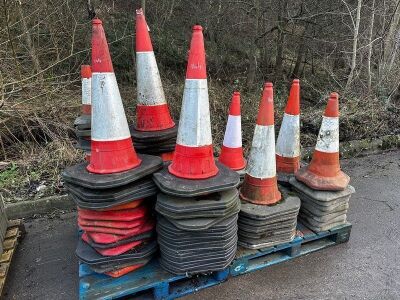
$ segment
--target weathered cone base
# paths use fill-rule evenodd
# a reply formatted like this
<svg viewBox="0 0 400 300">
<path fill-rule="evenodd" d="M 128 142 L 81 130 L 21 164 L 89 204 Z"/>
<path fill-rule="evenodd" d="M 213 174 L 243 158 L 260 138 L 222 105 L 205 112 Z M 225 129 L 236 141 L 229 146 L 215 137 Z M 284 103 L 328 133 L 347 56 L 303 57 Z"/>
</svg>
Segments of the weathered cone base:
<svg viewBox="0 0 400 300">
<path fill-rule="evenodd" d="M 167 166 L 160 171 L 153 174 L 153 179 L 161 191 L 167 194 L 176 196 L 189 197 L 198 196 L 230 189 L 236 187 L 239 183 L 240 179 L 238 174 L 221 164 L 216 162 L 219 171 L 217 175 L 210 178 L 199 180 L 186 179 L 177 177 L 169 173 Z"/>
<path fill-rule="evenodd" d="M 332 177 L 324 177 L 313 173 L 309 171 L 307 167 L 299 169 L 296 173 L 295 178 L 299 181 L 304 183 L 311 188 L 315 190 L 334 191 L 339 191 L 343 190 L 349 185 L 350 177 L 342 171 L 340 170 L 336 176 Z"/>
<path fill-rule="evenodd" d="M 154 172 L 163 167 L 163 163 L 160 157 L 141 154 L 137 155 L 142 162 L 138 167 L 123 172 L 110 174 L 98 174 L 90 173 L 86 168 L 89 163 L 82 163 L 65 169 L 62 175 L 65 181 L 74 184 L 93 189 L 104 189 L 122 186 L 140 179 Z"/>
<path fill-rule="evenodd" d="M 158 142 L 167 141 L 171 139 L 176 139 L 178 130 L 178 124 L 175 124 L 175 126 L 171 128 L 163 130 L 157 131 L 140 131 L 136 130 L 133 126 L 130 126 L 130 130 L 133 141 L 135 144 L 135 142 L 148 144 L 152 142 Z"/>
<path fill-rule="evenodd" d="M 240 199 L 250 202 L 254 204 L 263 205 L 271 205 L 279 202 L 282 196 L 277 186 L 277 181 L 276 177 L 268 179 L 268 180 L 252 178 L 250 176 L 246 175 L 243 183 L 240 189 Z"/>
<path fill-rule="evenodd" d="M 240 240 L 238 241 L 238 245 L 249 249 L 260 249 L 268 247 L 271 247 L 280 244 L 287 243 L 291 242 L 294 238 L 295 236 L 295 232 L 292 232 L 291 235 L 282 236 L 278 238 L 277 236 L 276 240 L 272 239 L 249 240 Z"/>
</svg>

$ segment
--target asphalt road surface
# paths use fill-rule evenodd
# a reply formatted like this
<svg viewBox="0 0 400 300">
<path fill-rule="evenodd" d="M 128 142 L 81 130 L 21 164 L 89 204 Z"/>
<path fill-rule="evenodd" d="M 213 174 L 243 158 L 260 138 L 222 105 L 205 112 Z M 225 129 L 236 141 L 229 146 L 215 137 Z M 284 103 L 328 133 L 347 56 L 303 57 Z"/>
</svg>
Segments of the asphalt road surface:
<svg viewBox="0 0 400 300">
<path fill-rule="evenodd" d="M 389 153 L 342 161 L 342 167 L 351 177 L 351 183 L 356 189 L 356 194 L 351 198 L 348 220 L 354 225 L 349 242 L 314 253 L 253 273 L 233 278 L 221 285 L 203 290 L 184 299 L 363 299 L 400 299 L 400 150 Z M 19 246 L 7 279 L 4 299 L 78 299 L 78 263 L 74 253 L 77 237 L 75 213 L 68 213 L 29 220 L 25 222 L 27 234 Z"/>
</svg>

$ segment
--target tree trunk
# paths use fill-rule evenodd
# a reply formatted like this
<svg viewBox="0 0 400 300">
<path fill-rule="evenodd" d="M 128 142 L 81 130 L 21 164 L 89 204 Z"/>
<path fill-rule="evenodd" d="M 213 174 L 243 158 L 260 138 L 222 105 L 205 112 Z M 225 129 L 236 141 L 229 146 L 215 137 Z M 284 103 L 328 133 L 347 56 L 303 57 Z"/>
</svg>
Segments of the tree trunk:
<svg viewBox="0 0 400 300">
<path fill-rule="evenodd" d="M 294 78 L 299 78 L 300 76 L 300 68 L 302 61 L 303 63 L 305 52 L 304 50 L 305 46 L 305 41 L 304 36 L 306 32 L 306 28 L 303 28 L 303 31 L 301 35 L 301 39 L 300 43 L 298 47 L 297 56 L 294 68 L 293 69 L 291 77 Z"/>
<path fill-rule="evenodd" d="M 367 68 L 367 86 L 369 95 L 371 93 L 372 83 L 371 64 L 371 60 L 373 47 L 372 40 L 374 26 L 375 12 L 375 0 L 372 0 L 371 11 L 371 20 L 369 29 L 368 46 Z"/>
<path fill-rule="evenodd" d="M 353 80 L 354 72 L 356 66 L 357 52 L 358 37 L 360 22 L 361 9 L 362 5 L 362 0 L 358 0 L 356 15 L 356 20 L 354 30 L 353 42 L 352 53 L 351 66 L 350 71 L 346 85 L 345 90 L 346 91 L 348 90 Z"/>
</svg>

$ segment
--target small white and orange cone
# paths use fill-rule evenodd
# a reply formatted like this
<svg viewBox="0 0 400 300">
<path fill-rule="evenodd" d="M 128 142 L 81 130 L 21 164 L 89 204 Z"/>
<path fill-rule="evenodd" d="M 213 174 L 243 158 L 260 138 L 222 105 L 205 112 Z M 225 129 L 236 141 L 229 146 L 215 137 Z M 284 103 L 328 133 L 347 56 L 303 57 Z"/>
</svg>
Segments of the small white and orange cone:
<svg viewBox="0 0 400 300">
<path fill-rule="evenodd" d="M 168 168 L 170 173 L 178 177 L 189 179 L 202 179 L 209 178 L 217 174 L 219 170 L 218 171 L 213 154 L 213 147 L 211 131 L 209 104 L 207 81 L 204 43 L 202 29 L 201 25 L 194 25 L 188 60 L 184 92 L 177 138 L 177 142 L 172 162 Z"/>
<path fill-rule="evenodd" d="M 240 92 L 234 92 L 232 98 L 231 103 L 229 109 L 229 114 L 224 137 L 221 153 L 219 157 L 219 162 L 232 169 L 237 171 L 242 169 L 246 166 L 246 162 L 243 156 L 242 141 L 241 119 L 240 98 Z"/>
<path fill-rule="evenodd" d="M 324 190 L 335 191 L 344 190 L 349 183 L 350 177 L 341 171 L 339 159 L 339 108 L 338 93 L 331 93 L 327 106 L 325 110 L 316 145 L 311 162 L 308 166 L 298 170 L 295 175 L 296 179 L 304 183 L 311 188 L 317 190 Z"/>
<path fill-rule="evenodd" d="M 91 81 L 92 75 L 91 66 L 89 65 L 82 65 L 81 68 L 82 98 L 82 105 L 81 110 L 83 115 L 91 115 Z"/>
<path fill-rule="evenodd" d="M 135 129 L 139 131 L 159 131 L 174 127 L 175 124 L 171 117 L 168 105 L 165 96 L 152 45 L 146 21 L 141 8 L 136 11 L 136 64 L 137 86 L 137 100 Z"/>
<path fill-rule="evenodd" d="M 264 205 L 271 205 L 276 203 L 281 200 L 281 194 L 278 189 L 277 183 L 276 170 L 275 145 L 274 115 L 273 92 L 273 83 L 267 82 L 264 87 L 263 94 L 260 103 L 258 115 L 251 148 L 246 169 L 246 174 L 240 190 L 240 195 L 241 199 L 255 204 Z"/>
<path fill-rule="evenodd" d="M 91 144 L 91 154 L 90 163 L 87 167 L 88 172 L 103 174 L 115 173 L 125 171 L 136 167 L 140 165 L 141 161 L 138 157 L 133 146 L 131 136 L 113 68 L 106 38 L 101 20 L 95 18 L 92 22 L 92 99 Z"/>
<path fill-rule="evenodd" d="M 294 79 L 291 87 L 288 101 L 285 110 L 277 141 L 276 150 L 276 154 L 277 172 L 285 174 L 293 174 L 300 168 L 300 85 L 298 79 Z"/>
</svg>

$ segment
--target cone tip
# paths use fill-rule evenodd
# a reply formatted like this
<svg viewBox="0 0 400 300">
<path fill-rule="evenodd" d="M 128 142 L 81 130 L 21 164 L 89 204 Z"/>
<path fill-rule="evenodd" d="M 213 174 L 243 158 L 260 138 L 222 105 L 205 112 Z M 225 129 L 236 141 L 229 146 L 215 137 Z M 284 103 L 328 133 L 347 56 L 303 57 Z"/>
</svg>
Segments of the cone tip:
<svg viewBox="0 0 400 300">
<path fill-rule="evenodd" d="M 272 88 L 273 87 L 273 83 L 271 82 L 266 82 L 264 86 L 264 87 L 268 88 L 266 87 L 271 87 Z"/>
<path fill-rule="evenodd" d="M 193 33 L 195 31 L 202 31 L 203 29 L 201 25 L 194 25 L 192 28 Z"/>
<path fill-rule="evenodd" d="M 334 92 L 333 91 L 330 95 L 324 114 L 324 116 L 329 117 L 339 117 L 339 103 L 338 99 L 339 97 L 338 93 Z"/>
<path fill-rule="evenodd" d="M 333 92 L 330 94 L 330 98 L 333 98 L 338 99 L 339 98 L 339 94 L 337 92 Z"/>
<path fill-rule="evenodd" d="M 93 19 L 92 22 L 93 25 L 102 25 L 102 21 L 98 18 L 97 17 Z"/>
<path fill-rule="evenodd" d="M 136 10 L 136 15 L 143 15 L 143 9 L 141 8 L 137 9 Z"/>
<path fill-rule="evenodd" d="M 233 95 L 238 96 L 240 96 L 240 92 L 239 91 L 235 91 L 234 90 Z"/>
<path fill-rule="evenodd" d="M 86 78 L 90 78 L 92 74 L 91 67 L 90 65 L 81 65 L 81 77 Z"/>
<path fill-rule="evenodd" d="M 299 84 L 300 82 L 300 80 L 298 79 L 293 79 L 293 84 Z"/>
</svg>

